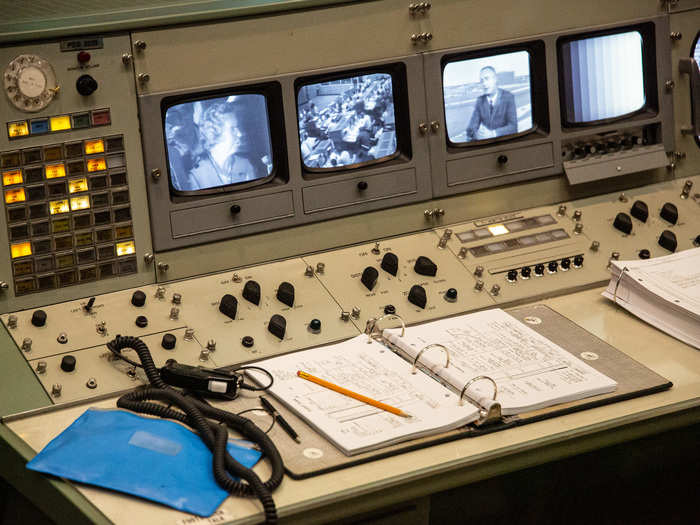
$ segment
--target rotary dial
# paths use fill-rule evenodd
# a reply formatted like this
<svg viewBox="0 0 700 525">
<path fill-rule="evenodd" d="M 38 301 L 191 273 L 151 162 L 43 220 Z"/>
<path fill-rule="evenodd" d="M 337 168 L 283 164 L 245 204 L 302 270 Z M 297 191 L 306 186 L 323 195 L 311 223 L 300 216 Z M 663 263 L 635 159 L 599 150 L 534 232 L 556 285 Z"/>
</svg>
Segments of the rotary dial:
<svg viewBox="0 0 700 525">
<path fill-rule="evenodd" d="M 36 55 L 23 54 L 17 57 L 9 63 L 5 70 L 3 78 L 5 92 L 12 103 L 19 109 L 26 112 L 37 112 L 48 106 L 59 91 L 54 70 L 48 61 Z"/>
</svg>

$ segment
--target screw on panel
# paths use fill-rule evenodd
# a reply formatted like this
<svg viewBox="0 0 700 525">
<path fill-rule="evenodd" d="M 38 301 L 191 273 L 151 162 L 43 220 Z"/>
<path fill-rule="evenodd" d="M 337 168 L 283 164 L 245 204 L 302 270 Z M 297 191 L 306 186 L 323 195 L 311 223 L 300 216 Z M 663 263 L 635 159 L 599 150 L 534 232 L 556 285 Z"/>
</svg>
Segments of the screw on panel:
<svg viewBox="0 0 700 525">
<path fill-rule="evenodd" d="M 575 210 L 573 216 L 572 216 L 574 220 L 578 221 L 581 219 L 582 215 L 582 211 L 580 210 Z"/>
<path fill-rule="evenodd" d="M 64 332 L 63 332 L 59 334 L 57 338 L 57 342 L 60 344 L 66 344 L 68 341 L 68 337 L 66 333 Z"/>
<path fill-rule="evenodd" d="M 232 281 L 235 283 L 239 283 L 242 282 L 242 279 L 239 274 L 235 273 L 234 273 L 232 277 Z"/>
<path fill-rule="evenodd" d="M 321 274 L 323 274 L 325 270 L 325 264 L 322 262 L 318 262 L 316 266 L 316 273 Z"/>
<path fill-rule="evenodd" d="M 208 361 L 209 359 L 209 350 L 205 349 L 200 350 L 199 361 L 204 362 Z"/>
<path fill-rule="evenodd" d="M 379 255 L 381 252 L 380 248 L 380 244 L 379 242 L 375 242 L 375 244 L 371 251 L 374 255 Z"/>
<path fill-rule="evenodd" d="M 352 308 L 352 312 L 351 314 L 354 319 L 359 319 L 361 311 L 359 307 L 354 307 Z"/>
<path fill-rule="evenodd" d="M 5 281 L 1 281 L 0 279 L 0 290 L 5 290 L 9 288 L 9 286 L 7 282 Z"/>
<path fill-rule="evenodd" d="M 669 92 L 673 90 L 675 86 L 675 82 L 672 80 L 667 80 L 665 83 L 665 90 Z"/>
<path fill-rule="evenodd" d="M 172 297 L 172 304 L 180 305 L 182 301 L 182 295 L 178 293 L 174 293 Z"/>
<path fill-rule="evenodd" d="M 481 277 L 482 276 L 484 271 L 484 267 L 480 265 L 477 265 L 474 271 L 474 275 L 477 277 Z"/>
<path fill-rule="evenodd" d="M 304 275 L 307 277 L 313 277 L 314 275 L 314 270 L 312 266 L 308 265 L 307 265 L 305 269 Z"/>
<path fill-rule="evenodd" d="M 94 377 L 90 377 L 86 383 L 86 387 L 89 389 L 96 389 L 97 387 L 97 382 L 95 378 Z"/>
<path fill-rule="evenodd" d="M 159 168 L 155 168 L 151 170 L 151 176 L 154 180 L 158 180 L 161 176 L 161 171 Z"/>
<path fill-rule="evenodd" d="M 187 341 L 191 341 L 194 339 L 194 335 L 195 331 L 193 328 L 187 328 L 184 333 L 183 340 Z"/>
<path fill-rule="evenodd" d="M 121 59 L 123 64 L 127 66 L 131 64 L 133 57 L 134 56 L 130 53 L 123 53 Z"/>
<path fill-rule="evenodd" d="M 443 237 L 442 236 L 439 240 L 438 245 L 437 245 L 439 249 L 443 249 L 446 247 L 447 243 L 447 239 L 446 239 Z"/>
<path fill-rule="evenodd" d="M 157 265 L 158 270 L 161 272 L 165 272 L 169 270 L 169 264 L 166 262 L 159 262 Z"/>
<path fill-rule="evenodd" d="M 206 347 L 209 352 L 214 352 L 216 349 L 216 341 L 213 339 L 211 339 L 207 341 Z"/>
<path fill-rule="evenodd" d="M 163 299 L 165 295 L 166 290 L 165 287 L 161 286 L 158 286 L 156 289 L 154 296 L 159 299 Z"/>
<path fill-rule="evenodd" d="M 7 320 L 7 327 L 11 329 L 13 329 L 17 327 L 17 316 L 13 314 L 10 314 Z"/>
<path fill-rule="evenodd" d="M 600 242 L 596 240 L 595 240 L 593 241 L 592 242 L 590 248 L 591 251 L 596 251 L 598 250 L 600 246 Z"/>
<path fill-rule="evenodd" d="M 171 320 L 178 320 L 179 316 L 179 308 L 174 307 L 170 309 L 170 314 L 169 316 Z"/>
<path fill-rule="evenodd" d="M 484 287 L 484 282 L 481 280 L 477 280 L 474 287 L 476 291 L 482 291 Z"/>
<path fill-rule="evenodd" d="M 427 134 L 427 133 L 429 129 L 428 124 L 421 122 L 418 127 L 420 133 L 424 135 Z"/>
<path fill-rule="evenodd" d="M 140 73 L 137 77 L 140 83 L 145 83 L 149 82 L 150 78 L 150 75 L 147 73 Z"/>
<path fill-rule="evenodd" d="M 574 228 L 574 232 L 575 234 L 579 234 L 582 232 L 583 228 L 583 223 L 577 222 Z"/>
<path fill-rule="evenodd" d="M 564 216 L 566 214 L 567 206 L 563 204 L 561 204 L 558 208 L 557 214 L 560 216 Z"/>
<path fill-rule="evenodd" d="M 39 361 L 37 364 L 36 368 L 36 372 L 39 374 L 44 374 L 46 371 L 47 367 L 47 363 L 44 361 Z"/>
<path fill-rule="evenodd" d="M 465 259 L 467 255 L 468 251 L 469 250 L 465 247 L 461 247 L 458 256 L 461 259 Z"/>
<path fill-rule="evenodd" d="M 147 264 L 151 264 L 154 260 L 154 256 L 152 253 L 148 252 L 144 254 L 144 260 L 146 263 Z"/>
<path fill-rule="evenodd" d="M 53 397 L 60 397 L 61 395 L 62 389 L 62 385 L 60 384 L 53 384 L 51 393 Z"/>
<path fill-rule="evenodd" d="M 680 41 L 682 38 L 682 33 L 678 31 L 674 31 L 669 34 L 671 41 Z"/>
<path fill-rule="evenodd" d="M 500 287 L 498 284 L 494 284 L 491 289 L 490 293 L 494 296 L 498 296 L 500 292 Z"/>
<path fill-rule="evenodd" d="M 340 319 L 345 322 L 348 322 L 350 318 L 350 313 L 346 311 L 342 311 L 341 314 Z"/>
<path fill-rule="evenodd" d="M 24 352 L 28 352 L 31 351 L 32 347 L 32 339 L 30 338 L 24 338 L 22 343 L 21 348 Z"/>
<path fill-rule="evenodd" d="M 147 45 L 147 44 L 145 41 L 141 40 L 136 40 L 134 43 L 134 47 L 138 50 L 142 51 L 146 49 Z"/>
<path fill-rule="evenodd" d="M 107 334 L 106 322 L 105 321 L 101 321 L 96 324 L 96 332 L 102 336 L 106 336 Z"/>
</svg>

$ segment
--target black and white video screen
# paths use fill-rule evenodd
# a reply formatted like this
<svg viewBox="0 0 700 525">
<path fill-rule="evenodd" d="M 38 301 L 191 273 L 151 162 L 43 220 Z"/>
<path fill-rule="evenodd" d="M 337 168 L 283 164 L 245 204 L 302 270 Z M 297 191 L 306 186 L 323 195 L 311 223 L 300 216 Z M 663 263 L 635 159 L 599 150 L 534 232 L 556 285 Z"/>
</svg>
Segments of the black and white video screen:
<svg viewBox="0 0 700 525">
<path fill-rule="evenodd" d="M 575 40 L 563 44 L 560 48 L 565 98 L 564 105 L 568 123 L 584 123 L 620 117 L 635 112 L 643 107 L 646 101 L 645 95 L 643 53 L 643 40 L 639 30 L 622 33 Z"/>
<path fill-rule="evenodd" d="M 307 168 L 339 168 L 382 159 L 393 156 L 397 150 L 394 101 L 391 75 L 384 73 L 370 74 L 305 85 L 300 88 L 297 96 L 298 120 L 302 161 Z"/>
<path fill-rule="evenodd" d="M 450 62 L 443 69 L 443 89 L 447 134 L 452 143 L 461 143 L 492 139 L 512 135 L 533 129 L 531 86 L 530 54 L 527 50 Z"/>
<path fill-rule="evenodd" d="M 265 96 L 257 94 L 242 94 L 187 102 L 168 107 L 165 117 L 165 134 L 167 146 L 171 181 L 173 188 L 178 191 L 196 191 L 265 179 L 272 172 L 273 162 L 268 113 Z"/>
</svg>

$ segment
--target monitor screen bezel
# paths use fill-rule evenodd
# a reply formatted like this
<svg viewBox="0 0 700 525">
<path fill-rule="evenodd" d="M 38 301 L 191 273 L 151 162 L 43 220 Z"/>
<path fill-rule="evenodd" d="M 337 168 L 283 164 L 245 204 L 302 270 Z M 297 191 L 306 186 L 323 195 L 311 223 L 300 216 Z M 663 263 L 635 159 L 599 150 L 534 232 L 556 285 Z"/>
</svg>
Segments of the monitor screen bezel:
<svg viewBox="0 0 700 525">
<path fill-rule="evenodd" d="M 604 29 L 593 31 L 566 35 L 558 38 L 556 43 L 560 107 L 561 123 L 563 130 L 584 129 L 613 123 L 651 113 L 650 117 L 657 115 L 659 110 L 656 70 L 656 42 L 654 22 L 649 21 L 643 23 Z M 564 77 L 565 70 L 562 46 L 569 42 L 591 38 L 625 33 L 634 31 L 639 32 L 642 38 L 642 62 L 644 85 L 645 103 L 641 108 L 623 115 L 593 121 L 583 122 L 569 121 L 567 114 L 567 107 L 568 103 L 567 88 L 570 95 L 573 91 L 569 80 Z"/>
<path fill-rule="evenodd" d="M 284 119 L 272 119 L 270 115 L 283 113 L 281 85 L 277 82 L 267 82 L 265 83 L 200 91 L 164 97 L 160 102 L 161 126 L 164 152 L 168 176 L 169 191 L 172 198 L 179 201 L 178 197 L 193 197 L 224 194 L 257 187 L 276 182 L 284 183 L 289 180 L 287 165 L 287 151 L 285 138 Z M 181 104 L 230 96 L 250 94 L 255 95 L 264 95 L 266 104 L 268 128 L 270 133 L 270 137 L 273 166 L 271 172 L 265 177 L 255 180 L 195 190 L 180 190 L 174 187 L 170 171 L 170 161 L 165 129 L 165 120 L 168 108 Z"/>
<path fill-rule="evenodd" d="M 459 150 L 467 148 L 476 148 L 498 143 L 512 141 L 539 132 L 545 134 L 549 134 L 549 101 L 547 85 L 545 43 L 541 40 L 536 40 L 521 43 L 498 46 L 443 55 L 440 61 L 440 81 L 443 117 L 445 124 L 445 140 L 448 148 Z M 444 69 L 450 63 L 513 53 L 525 50 L 529 54 L 532 125 L 529 129 L 503 136 L 486 139 L 461 142 L 454 142 L 450 139 L 447 128 L 447 119 L 444 94 Z"/>
<path fill-rule="evenodd" d="M 347 69 L 326 73 L 296 78 L 294 82 L 294 97 L 299 159 L 302 172 L 307 175 L 338 174 L 351 172 L 358 169 L 409 161 L 412 157 L 410 117 L 406 65 L 401 62 L 397 62 L 353 69 Z M 310 167 L 305 164 L 301 154 L 301 132 L 298 119 L 299 111 L 299 93 L 302 87 L 318 83 L 373 74 L 377 73 L 391 75 L 394 104 L 396 143 L 396 151 L 391 155 L 359 163 L 355 163 L 337 167 L 321 168 Z"/>
</svg>

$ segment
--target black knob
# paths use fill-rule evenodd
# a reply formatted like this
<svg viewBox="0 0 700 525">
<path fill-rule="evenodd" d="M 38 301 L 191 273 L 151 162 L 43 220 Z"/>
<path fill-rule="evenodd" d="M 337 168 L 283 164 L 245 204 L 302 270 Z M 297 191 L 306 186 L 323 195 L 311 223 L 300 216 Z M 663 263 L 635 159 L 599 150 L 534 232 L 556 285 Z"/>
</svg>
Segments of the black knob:
<svg viewBox="0 0 700 525">
<path fill-rule="evenodd" d="M 672 252 L 676 251 L 677 245 L 677 241 L 676 237 L 674 233 L 668 230 L 664 230 L 660 236 L 658 240 L 658 244 L 664 248 Z"/>
<path fill-rule="evenodd" d="M 245 336 L 241 339 L 241 343 L 244 347 L 249 348 L 250 348 L 254 346 L 254 338 L 251 336 Z"/>
<path fill-rule="evenodd" d="M 145 305 L 146 299 L 146 295 L 143 291 L 139 290 L 138 290 L 134 292 L 133 293 L 131 299 L 131 304 L 137 307 L 141 307 Z"/>
<path fill-rule="evenodd" d="M 425 289 L 419 285 L 414 285 L 410 290 L 408 296 L 408 301 L 413 304 L 423 309 L 426 307 L 427 301 L 427 297 Z"/>
<path fill-rule="evenodd" d="M 617 214 L 614 220 L 613 226 L 618 230 L 626 234 L 630 234 L 632 230 L 632 221 L 630 216 L 625 213 L 621 212 Z"/>
<path fill-rule="evenodd" d="M 700 246 L 700 235 L 699 235 L 697 236 L 696 236 L 693 242 L 694 245 L 696 246 Z"/>
<path fill-rule="evenodd" d="M 556 261 L 552 261 L 548 263 L 548 270 L 550 273 L 554 273 L 557 272 L 558 264 Z"/>
<path fill-rule="evenodd" d="M 660 212 L 660 217 L 672 224 L 676 224 L 678 219 L 678 212 L 677 207 L 673 204 L 667 201 L 663 206 Z"/>
<path fill-rule="evenodd" d="M 384 314 L 387 315 L 392 315 L 396 313 L 396 309 L 394 305 L 390 304 L 389 304 L 384 307 Z"/>
<path fill-rule="evenodd" d="M 584 147 L 576 147 L 574 150 L 574 156 L 577 158 L 582 158 L 586 156 L 586 151 Z"/>
<path fill-rule="evenodd" d="M 138 316 L 135 321 L 136 326 L 140 328 L 145 328 L 148 324 L 148 320 L 146 316 Z"/>
<path fill-rule="evenodd" d="M 497 160 L 499 164 L 504 165 L 508 162 L 508 158 L 506 155 L 502 154 L 498 156 Z"/>
<path fill-rule="evenodd" d="M 456 302 L 458 297 L 458 291 L 454 288 L 450 288 L 445 292 L 444 296 L 445 300 L 449 302 Z"/>
<path fill-rule="evenodd" d="M 575 268 L 579 268 L 583 266 L 584 259 L 583 255 L 576 255 L 573 260 L 573 264 Z"/>
<path fill-rule="evenodd" d="M 88 96 L 95 92 L 98 88 L 98 84 L 96 80 L 91 76 L 86 74 L 79 77 L 76 82 L 76 88 L 79 93 L 84 96 Z"/>
<path fill-rule="evenodd" d="M 437 271 L 437 265 L 431 261 L 428 257 L 423 256 L 419 256 L 416 260 L 414 267 L 414 271 L 419 274 L 427 276 L 435 276 Z"/>
<path fill-rule="evenodd" d="M 237 299 L 233 296 L 229 294 L 224 294 L 220 300 L 219 307 L 219 311 L 231 319 L 234 320 L 236 316 L 238 303 Z"/>
<path fill-rule="evenodd" d="M 31 320 L 31 324 L 36 327 L 41 327 L 46 324 L 47 316 L 46 312 L 42 310 L 37 310 L 33 312 Z"/>
<path fill-rule="evenodd" d="M 393 253 L 387 252 L 383 257 L 381 263 L 381 268 L 392 275 L 396 276 L 398 271 L 398 257 Z"/>
<path fill-rule="evenodd" d="M 630 213 L 633 217 L 641 221 L 642 222 L 646 222 L 649 214 L 647 205 L 644 201 L 638 200 L 633 203 Z"/>
<path fill-rule="evenodd" d="M 516 282 L 517 280 L 518 274 L 517 270 L 513 269 L 512 269 L 507 272 L 507 280 L 510 282 Z"/>
<path fill-rule="evenodd" d="M 368 290 L 372 290 L 376 284 L 379 275 L 377 270 L 373 266 L 369 266 L 364 269 L 361 278 L 361 282 Z"/>
<path fill-rule="evenodd" d="M 318 319 L 312 319 L 309 323 L 308 327 L 311 332 L 314 333 L 319 333 L 321 330 L 322 322 Z"/>
<path fill-rule="evenodd" d="M 268 331 L 277 337 L 281 340 L 284 338 L 286 330 L 286 320 L 282 315 L 274 314 L 270 319 L 268 325 Z"/>
<path fill-rule="evenodd" d="M 230 210 L 231 215 L 236 215 L 241 212 L 241 208 L 239 205 L 235 204 L 233 205 L 231 205 Z"/>
<path fill-rule="evenodd" d="M 563 270 L 569 270 L 571 266 L 571 261 L 569 258 L 565 258 L 561 260 L 560 265 Z"/>
<path fill-rule="evenodd" d="M 276 296 L 279 301 L 288 306 L 291 307 L 293 306 L 295 297 L 295 291 L 294 287 L 291 283 L 287 282 L 282 282 L 278 287 Z"/>
<path fill-rule="evenodd" d="M 545 269 L 543 264 L 536 264 L 534 270 L 536 276 L 541 276 L 545 273 L 544 272 Z"/>
<path fill-rule="evenodd" d="M 368 183 L 365 181 L 359 181 L 357 185 L 358 190 L 363 191 L 367 189 L 368 187 Z"/>
<path fill-rule="evenodd" d="M 259 283 L 253 280 L 248 280 L 245 284 L 242 293 L 243 298 L 252 303 L 259 306 L 261 295 L 261 289 Z"/>
<path fill-rule="evenodd" d="M 527 279 L 530 277 L 531 273 L 531 269 L 529 266 L 525 266 L 521 268 L 521 274 L 522 278 Z"/>
<path fill-rule="evenodd" d="M 161 345 L 164 349 L 169 350 L 175 349 L 174 348 L 176 344 L 176 336 L 172 334 L 168 333 L 165 333 L 162 338 Z"/>
<path fill-rule="evenodd" d="M 71 372 L 75 370 L 76 364 L 76 358 L 71 355 L 67 355 L 62 358 L 60 366 L 61 370 L 65 372 Z"/>
<path fill-rule="evenodd" d="M 647 249 L 641 249 L 638 254 L 638 257 L 641 259 L 649 259 L 651 256 L 650 251 Z"/>
<path fill-rule="evenodd" d="M 91 312 L 92 309 L 95 302 L 95 297 L 91 297 L 83 307 L 83 309 L 87 312 Z"/>
</svg>

